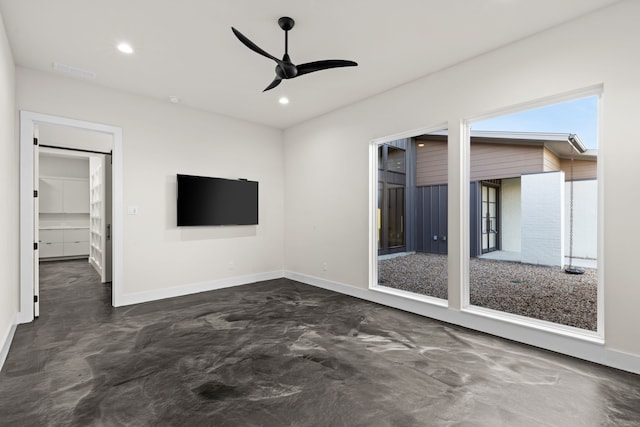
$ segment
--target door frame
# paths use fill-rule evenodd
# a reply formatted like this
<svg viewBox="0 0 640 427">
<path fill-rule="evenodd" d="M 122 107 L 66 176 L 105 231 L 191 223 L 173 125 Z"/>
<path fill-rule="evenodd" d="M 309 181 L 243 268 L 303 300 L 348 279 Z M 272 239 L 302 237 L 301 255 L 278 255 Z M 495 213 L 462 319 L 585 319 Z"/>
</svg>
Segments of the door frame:
<svg viewBox="0 0 640 427">
<path fill-rule="evenodd" d="M 113 270 L 112 285 L 112 306 L 121 306 L 123 277 L 123 203 L 123 151 L 122 128 L 103 124 L 26 111 L 20 110 L 20 251 L 20 293 L 18 323 L 27 323 L 34 320 L 34 265 L 36 261 L 34 246 L 35 239 L 34 224 L 34 213 L 35 205 L 33 193 L 35 179 L 33 139 L 35 125 L 40 124 L 53 125 L 100 132 L 109 134 L 113 137 L 112 174 L 112 229 L 113 243 L 112 266 Z"/>
</svg>

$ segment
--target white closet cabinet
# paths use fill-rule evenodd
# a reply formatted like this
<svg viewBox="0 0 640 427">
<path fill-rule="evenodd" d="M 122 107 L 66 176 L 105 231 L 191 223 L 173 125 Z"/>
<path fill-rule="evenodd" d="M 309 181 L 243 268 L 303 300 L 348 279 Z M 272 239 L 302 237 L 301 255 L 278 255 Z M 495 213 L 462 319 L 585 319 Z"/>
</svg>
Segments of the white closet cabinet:
<svg viewBox="0 0 640 427">
<path fill-rule="evenodd" d="M 40 186 L 39 191 L 39 209 L 40 213 L 89 213 L 89 179 L 43 178 L 39 179 Z"/>
<path fill-rule="evenodd" d="M 63 181 L 59 179 L 41 178 L 39 181 L 39 213 L 58 213 L 63 212 Z"/>
<path fill-rule="evenodd" d="M 63 183 L 64 190 L 63 191 L 63 213 L 89 213 L 89 180 L 64 180 Z"/>
<path fill-rule="evenodd" d="M 64 256 L 64 242 L 63 230 L 39 230 L 39 237 L 40 240 L 39 251 L 40 258 L 57 257 Z"/>
<path fill-rule="evenodd" d="M 71 228 L 67 229 L 40 229 L 40 258 L 46 258 L 54 257 L 87 256 L 89 253 L 89 232 L 88 228 Z"/>
</svg>

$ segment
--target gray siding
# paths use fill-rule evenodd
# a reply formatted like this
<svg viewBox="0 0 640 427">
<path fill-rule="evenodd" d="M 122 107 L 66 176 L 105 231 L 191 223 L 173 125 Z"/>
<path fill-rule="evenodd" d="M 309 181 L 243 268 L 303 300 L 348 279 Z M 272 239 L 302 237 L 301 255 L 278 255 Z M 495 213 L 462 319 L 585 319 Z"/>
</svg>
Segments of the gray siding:
<svg viewBox="0 0 640 427">
<path fill-rule="evenodd" d="M 574 160 L 574 180 L 595 179 L 597 178 L 597 161 L 583 160 Z M 561 159 L 560 164 L 560 169 L 565 172 L 565 180 L 571 180 L 571 168 L 570 159 Z"/>
<path fill-rule="evenodd" d="M 425 146 L 416 148 L 416 182 L 418 186 L 436 185 L 447 184 L 448 180 L 447 174 L 448 174 L 447 141 L 439 141 L 419 140 L 417 142 Z"/>
<path fill-rule="evenodd" d="M 556 171 L 560 170 L 560 160 L 555 154 L 545 147 L 543 153 L 543 172 Z"/>
<path fill-rule="evenodd" d="M 522 174 L 543 172 L 543 151 L 542 147 L 529 146 L 511 146 L 503 144 L 477 143 L 471 145 L 471 163 L 470 180 L 474 181 L 515 177 L 521 176 Z"/>
<path fill-rule="evenodd" d="M 545 171 L 545 161 L 543 147 L 539 146 L 515 145 L 488 143 L 472 143 L 470 149 L 471 164 L 470 177 L 471 181 L 517 177 L 530 173 L 537 173 Z M 425 146 L 416 148 L 416 185 L 421 186 L 439 185 L 447 183 L 447 141 L 441 138 L 432 140 L 422 139 L 417 141 Z M 547 158 L 547 164 L 552 165 L 554 160 Z"/>
</svg>

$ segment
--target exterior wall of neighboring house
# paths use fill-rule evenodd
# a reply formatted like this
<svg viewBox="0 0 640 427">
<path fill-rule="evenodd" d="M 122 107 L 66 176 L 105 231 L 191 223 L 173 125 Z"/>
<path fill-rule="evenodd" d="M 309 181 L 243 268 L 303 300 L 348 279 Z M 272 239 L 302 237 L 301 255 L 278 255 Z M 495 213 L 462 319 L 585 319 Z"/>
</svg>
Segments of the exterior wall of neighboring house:
<svg viewBox="0 0 640 427">
<path fill-rule="evenodd" d="M 574 181 L 574 214 L 573 258 L 597 259 L 597 182 L 594 178 L 590 180 Z M 512 252 L 521 252 L 521 179 L 516 177 L 511 179 L 503 179 L 501 183 L 501 250 Z M 565 181 L 565 257 L 570 256 L 570 237 L 569 233 L 570 219 L 570 181 Z"/>
<path fill-rule="evenodd" d="M 528 173 L 537 173 L 543 170 L 543 151 L 542 147 L 530 146 L 516 146 L 503 144 L 483 143 L 472 143 L 470 151 L 470 180 L 475 181 L 516 177 Z"/>
<path fill-rule="evenodd" d="M 501 183 L 501 228 L 500 232 L 501 244 L 501 250 L 512 252 L 521 252 L 521 178 L 511 178 L 509 179 L 503 179 Z"/>
<path fill-rule="evenodd" d="M 574 181 L 574 187 L 573 244 L 573 257 L 578 258 L 597 259 L 597 180 L 593 179 L 589 180 Z M 565 255 L 569 256 L 570 232 L 569 228 L 570 222 L 570 182 L 565 182 Z"/>
<path fill-rule="evenodd" d="M 563 267 L 564 263 L 565 195 L 564 171 L 522 175 L 521 180 L 521 261 L 524 263 Z"/>
<path fill-rule="evenodd" d="M 564 248 L 565 256 L 569 256 L 569 194 L 571 175 L 571 159 L 561 159 L 551 150 L 541 145 L 505 144 L 485 140 L 481 142 L 472 140 L 470 151 L 470 176 L 472 183 L 490 179 L 501 179 L 500 222 L 500 250 L 514 252 L 522 252 L 522 192 L 520 176 L 524 174 L 536 174 L 542 172 L 564 171 L 565 197 Z M 416 140 L 416 182 L 418 189 L 418 194 L 424 196 L 420 200 L 418 228 L 423 233 L 418 236 L 419 243 L 416 249 L 420 251 L 446 253 L 446 243 L 434 241 L 432 236 L 443 234 L 439 221 L 434 220 L 434 212 L 440 212 L 440 217 L 446 214 L 446 206 L 441 206 L 442 197 L 433 198 L 432 193 L 437 190 L 439 194 L 446 194 L 447 170 L 447 147 L 446 136 L 430 135 Z M 597 259 L 597 185 L 596 176 L 597 162 L 595 156 L 588 159 L 574 159 L 573 174 L 575 179 L 574 188 L 574 229 L 573 256 L 577 258 Z M 472 256 L 481 253 L 472 247 Z M 424 203 L 436 203 L 438 206 L 428 206 Z M 479 214 L 479 210 L 472 210 L 472 214 Z M 558 260 L 552 265 L 561 265 Z"/>
<path fill-rule="evenodd" d="M 421 139 L 417 140 L 416 155 L 416 184 L 418 187 L 447 184 L 447 172 L 447 144 L 446 137 L 442 137 L 437 140 L 425 140 Z"/>
<path fill-rule="evenodd" d="M 471 181 L 517 177 L 524 173 L 534 173 L 545 171 L 544 166 L 546 164 L 544 150 L 550 153 L 547 157 L 554 154 L 549 151 L 540 146 L 522 145 L 513 145 L 494 143 L 472 143 L 470 149 L 470 160 L 471 165 L 470 176 Z M 447 180 L 447 142 L 443 137 L 435 136 L 431 139 L 419 139 L 417 144 L 425 144 L 416 148 L 416 182 L 418 187 L 445 184 Z M 553 170 L 559 170 L 559 163 L 556 158 L 557 167 Z"/>
<path fill-rule="evenodd" d="M 573 172 L 574 178 L 572 179 L 576 180 L 597 179 L 597 163 L 595 159 L 591 160 L 582 160 L 574 159 Z M 571 178 L 571 163 L 570 159 L 560 159 L 560 168 L 558 169 L 565 171 L 565 179 L 570 182 Z"/>
<path fill-rule="evenodd" d="M 554 153 L 550 150 L 544 146 L 543 151 L 543 171 L 545 172 L 552 171 L 556 171 L 561 169 L 561 159 Z"/>
</svg>

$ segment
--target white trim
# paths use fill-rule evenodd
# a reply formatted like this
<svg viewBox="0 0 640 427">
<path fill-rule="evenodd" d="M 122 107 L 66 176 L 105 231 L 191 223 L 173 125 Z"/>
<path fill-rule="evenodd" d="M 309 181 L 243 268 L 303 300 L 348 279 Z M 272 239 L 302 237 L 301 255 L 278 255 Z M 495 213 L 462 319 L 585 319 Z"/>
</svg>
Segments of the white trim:
<svg viewBox="0 0 640 427">
<path fill-rule="evenodd" d="M 0 370 L 2 369 L 8 355 L 14 335 L 16 330 L 17 324 L 17 313 L 13 321 L 9 326 L 0 339 Z"/>
<path fill-rule="evenodd" d="M 597 344 L 604 345 L 604 340 L 598 336 L 597 332 L 569 326 L 515 314 L 491 309 L 484 307 L 470 306 L 463 309 L 463 312 L 492 319 L 506 322 L 560 335 L 583 340 Z"/>
<path fill-rule="evenodd" d="M 605 247 L 606 241 L 604 232 L 605 216 L 605 201 L 606 195 L 604 190 L 606 178 L 605 171 L 605 160 L 607 148 L 607 144 L 604 144 L 604 104 L 603 100 L 604 94 L 604 88 L 600 86 L 600 91 L 598 95 L 597 109 L 598 113 L 597 158 L 596 170 L 597 178 L 597 256 L 597 272 L 598 276 L 597 291 L 597 331 L 604 340 L 605 334 L 605 305 L 604 301 L 605 287 L 605 261 L 606 257 L 605 252 Z"/>
<path fill-rule="evenodd" d="M 422 295 L 403 290 L 387 287 L 376 285 L 369 288 L 372 291 L 384 293 L 416 301 L 446 308 L 448 308 L 448 302 L 447 300 L 434 297 L 426 295 Z"/>
<path fill-rule="evenodd" d="M 123 202 L 123 150 L 122 129 L 114 126 L 25 111 L 20 111 L 20 310 L 17 320 L 18 324 L 30 322 L 34 319 L 33 304 L 33 289 L 34 273 L 32 268 L 34 261 L 33 245 L 34 239 L 33 233 L 34 221 L 33 214 L 34 208 L 33 191 L 34 185 L 33 156 L 33 143 L 34 125 L 39 124 L 49 124 L 96 131 L 112 135 L 113 141 L 112 161 L 113 165 L 113 212 L 112 216 L 113 228 L 113 272 L 112 305 L 118 306 L 123 284 L 123 224 L 124 218 L 122 210 Z"/>
<path fill-rule="evenodd" d="M 442 122 L 435 125 L 402 132 L 374 139 L 369 142 L 374 145 L 378 145 L 402 139 L 410 138 L 427 134 L 435 133 L 441 131 L 446 131 L 448 128 L 448 122 Z M 376 158 L 376 165 L 377 163 L 377 156 Z"/>
<path fill-rule="evenodd" d="M 496 318 L 483 313 L 476 309 L 459 311 L 437 305 L 429 304 L 416 300 L 410 300 L 401 296 L 359 288 L 315 277 L 288 271 L 284 271 L 284 277 L 293 280 L 387 306 L 496 336 L 526 344 L 633 373 L 640 374 L 640 356 L 633 355 L 607 348 L 602 342 L 592 338 L 587 338 L 582 334 L 570 334 L 566 331 L 551 331 L 547 328 L 541 329 L 524 321 L 517 323 Z"/>
<path fill-rule="evenodd" d="M 381 142 L 371 141 L 369 145 L 369 247 L 369 287 L 377 285 L 378 269 L 378 248 L 377 250 L 378 242 L 378 205 L 377 201 L 378 195 L 378 147 L 386 141 Z"/>
<path fill-rule="evenodd" d="M 595 85 L 554 95 L 544 97 L 534 100 L 512 105 L 507 107 L 490 111 L 485 113 L 467 117 L 466 121 L 470 123 L 492 119 L 498 117 L 522 112 L 555 104 L 557 104 L 591 96 L 602 96 L 604 89 L 604 84 L 595 84 Z"/>
<path fill-rule="evenodd" d="M 200 282 L 182 285 L 180 286 L 122 295 L 119 301 L 121 306 L 136 304 L 193 294 L 249 284 L 269 280 L 284 278 L 283 271 L 274 271 L 270 272 L 260 273 L 249 275 L 232 277 L 209 281 Z"/>
</svg>

